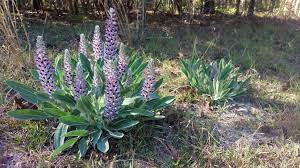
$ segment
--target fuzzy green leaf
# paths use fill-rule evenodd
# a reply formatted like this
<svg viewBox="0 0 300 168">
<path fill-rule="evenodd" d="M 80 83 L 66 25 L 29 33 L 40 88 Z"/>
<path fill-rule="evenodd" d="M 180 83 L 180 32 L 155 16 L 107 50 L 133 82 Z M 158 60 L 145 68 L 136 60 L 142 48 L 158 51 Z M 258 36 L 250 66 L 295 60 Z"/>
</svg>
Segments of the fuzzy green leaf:
<svg viewBox="0 0 300 168">
<path fill-rule="evenodd" d="M 65 94 L 62 93 L 58 91 L 57 91 L 52 94 L 53 98 L 54 98 L 60 102 L 61 103 L 65 105 L 67 105 L 71 107 L 75 107 L 76 103 L 72 96 Z"/>
<path fill-rule="evenodd" d="M 122 106 L 126 106 L 132 104 L 136 102 L 136 100 L 141 98 L 141 96 L 134 96 L 136 97 L 126 98 L 124 99 L 122 105 Z"/>
<path fill-rule="evenodd" d="M 27 101 L 31 103 L 36 104 L 38 103 L 38 101 L 35 94 L 36 91 L 33 89 L 27 86 L 17 82 L 15 81 L 10 80 L 6 81 L 6 84 L 11 88 L 20 94 L 22 97 L 23 98 Z"/>
<path fill-rule="evenodd" d="M 32 76 L 34 80 L 39 81 L 39 75 L 37 70 L 35 69 L 31 69 L 30 71 Z"/>
<path fill-rule="evenodd" d="M 151 106 L 154 111 L 158 110 L 167 106 L 172 103 L 175 99 L 175 97 L 173 96 L 167 96 L 165 97 L 164 97 L 160 99 L 155 99 L 148 102 L 147 101 L 147 105 Z"/>
<path fill-rule="evenodd" d="M 68 115 L 69 116 L 64 116 L 59 118 L 60 122 L 61 122 L 70 126 L 85 126 L 89 124 L 83 117 L 78 116 Z"/>
<path fill-rule="evenodd" d="M 99 140 L 101 136 L 103 131 L 102 130 L 98 130 L 91 135 L 92 137 L 92 142 L 94 146 L 96 145 Z"/>
<path fill-rule="evenodd" d="M 154 116 L 154 113 L 146 109 L 140 108 L 135 108 L 137 109 L 132 109 L 124 111 L 121 111 L 119 114 L 120 117 L 133 116 L 144 116 L 149 117 Z"/>
<path fill-rule="evenodd" d="M 43 111 L 39 110 L 26 109 L 22 109 L 20 110 L 10 111 L 7 113 L 8 115 L 9 116 L 19 120 L 42 120 L 52 117 L 50 116 Z"/>
<path fill-rule="evenodd" d="M 78 138 L 74 138 L 67 140 L 65 143 L 56 149 L 55 149 L 51 155 L 51 157 L 52 159 L 56 157 L 57 155 L 66 150 L 72 147 L 73 147 L 73 146 L 78 140 Z"/>
<path fill-rule="evenodd" d="M 110 135 L 115 138 L 119 139 L 123 138 L 124 134 L 122 132 L 114 131 L 107 130 Z"/>
<path fill-rule="evenodd" d="M 91 98 L 87 96 L 81 96 L 79 100 L 77 102 L 77 108 L 83 113 L 92 114 L 90 113 L 95 113 L 94 107 L 92 103 L 91 102 Z"/>
<path fill-rule="evenodd" d="M 70 113 L 63 111 L 59 110 L 61 109 L 53 108 L 44 108 L 44 110 L 48 115 L 58 118 L 64 116 L 70 115 Z"/>
<path fill-rule="evenodd" d="M 98 141 L 97 145 L 97 149 L 102 152 L 105 153 L 109 150 L 109 145 L 108 138 L 107 137 L 103 137 Z"/>
<path fill-rule="evenodd" d="M 130 120 L 127 120 L 123 121 L 116 125 L 114 125 L 113 129 L 116 130 L 125 130 L 134 126 L 138 124 L 139 122 L 140 121 Z"/>
<path fill-rule="evenodd" d="M 54 138 L 54 143 L 55 149 L 56 149 L 62 145 L 63 143 L 64 145 L 64 141 L 65 137 L 63 136 L 67 131 L 69 127 L 69 126 L 63 123 L 59 123 L 59 125 L 57 127 L 55 131 Z"/>
<path fill-rule="evenodd" d="M 87 138 L 81 138 L 81 139 L 78 144 L 79 152 L 78 150 L 79 156 L 79 157 L 83 157 L 85 156 L 87 151 L 88 151 L 89 147 L 88 143 L 89 145 L 89 139 Z"/>
<path fill-rule="evenodd" d="M 88 135 L 89 131 L 87 130 L 75 130 L 68 132 L 63 135 L 66 137 L 72 137 L 76 136 L 83 137 Z"/>
</svg>

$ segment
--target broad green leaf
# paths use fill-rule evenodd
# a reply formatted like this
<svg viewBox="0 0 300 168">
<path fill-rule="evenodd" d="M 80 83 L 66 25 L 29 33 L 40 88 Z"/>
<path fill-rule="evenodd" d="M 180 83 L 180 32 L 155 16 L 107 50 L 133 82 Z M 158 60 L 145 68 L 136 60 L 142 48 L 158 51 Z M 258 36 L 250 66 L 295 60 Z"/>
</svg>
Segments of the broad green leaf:
<svg viewBox="0 0 300 168">
<path fill-rule="evenodd" d="M 57 108 L 54 104 L 47 102 L 43 102 L 41 105 L 42 109 L 49 108 Z"/>
<path fill-rule="evenodd" d="M 19 109 L 21 110 L 10 111 L 7 113 L 8 115 L 9 116 L 19 120 L 42 120 L 52 117 L 50 116 L 43 111 L 39 110 L 25 109 Z"/>
<path fill-rule="evenodd" d="M 87 130 L 82 129 L 80 130 L 75 130 L 68 132 L 63 135 L 66 137 L 72 137 L 76 136 L 83 137 L 88 135 L 89 131 Z"/>
<path fill-rule="evenodd" d="M 83 139 L 82 137 L 78 144 L 79 152 L 78 150 L 79 156 L 79 157 L 83 157 L 85 156 L 87 151 L 88 151 L 89 147 L 88 143 L 89 145 L 89 139 L 84 137 Z"/>
<path fill-rule="evenodd" d="M 55 149 L 56 149 L 62 145 L 63 143 L 64 145 L 64 141 L 65 137 L 63 136 L 67 131 L 69 126 L 63 123 L 59 123 L 59 124 L 56 129 L 55 131 L 54 138 L 54 143 Z"/>
<path fill-rule="evenodd" d="M 65 105 L 67 105 L 71 107 L 75 107 L 76 103 L 72 96 L 65 94 L 62 93 L 58 91 L 57 91 L 53 93 L 52 96 L 54 98 L 60 102 L 61 103 Z"/>
<path fill-rule="evenodd" d="M 58 118 L 64 116 L 70 115 L 70 113 L 63 111 L 59 110 L 61 109 L 53 108 L 44 108 L 44 110 L 48 115 Z"/>
<path fill-rule="evenodd" d="M 65 143 L 56 149 L 55 149 L 51 155 L 51 157 L 52 159 L 56 157 L 57 155 L 66 150 L 72 147 L 78 140 L 78 138 L 74 138 L 67 140 Z"/>
<path fill-rule="evenodd" d="M 36 91 L 33 89 L 27 86 L 17 82 L 11 80 L 7 80 L 9 81 L 6 81 L 6 84 L 11 88 L 20 94 L 22 97 L 23 98 L 27 101 L 31 103 L 36 104 L 38 103 L 38 101 L 35 94 Z"/>
<path fill-rule="evenodd" d="M 135 109 L 127 110 L 123 112 L 121 111 L 119 114 L 120 117 L 133 116 L 143 116 L 150 117 L 154 115 L 154 113 L 146 109 L 141 108 L 137 108 Z"/>
<path fill-rule="evenodd" d="M 92 103 L 91 102 L 91 98 L 88 96 L 81 96 L 79 100 L 77 102 L 77 108 L 83 113 L 89 113 L 87 114 L 95 113 L 94 107 Z"/>
<path fill-rule="evenodd" d="M 125 135 L 121 132 L 115 131 L 113 131 L 107 130 L 110 135 L 115 138 L 120 139 Z"/>
<path fill-rule="evenodd" d="M 82 64 L 82 68 L 89 73 L 90 77 L 94 76 L 93 75 L 93 73 L 90 62 L 87 58 L 87 57 L 82 54 L 80 54 L 80 60 Z"/>
<path fill-rule="evenodd" d="M 151 106 L 153 109 L 155 111 L 159 109 L 163 108 L 168 105 L 172 103 L 175 99 L 175 97 L 173 96 L 167 96 L 165 97 L 164 97 L 160 99 L 155 99 L 148 102 L 147 101 L 147 105 Z"/>
<path fill-rule="evenodd" d="M 31 75 L 32 75 L 34 80 L 39 81 L 39 75 L 37 70 L 35 69 L 31 69 L 30 72 L 31 70 Z"/>
<path fill-rule="evenodd" d="M 155 90 L 159 88 L 163 82 L 163 78 L 162 78 L 156 82 L 154 87 L 155 89 Z"/>
<path fill-rule="evenodd" d="M 91 135 L 92 137 L 92 142 L 94 146 L 96 145 L 102 134 L 102 130 L 98 130 Z"/>
<path fill-rule="evenodd" d="M 35 92 L 35 95 L 38 101 L 38 103 L 47 102 L 52 102 L 52 101 L 47 93 L 41 92 Z"/>
<path fill-rule="evenodd" d="M 89 123 L 82 117 L 78 116 L 68 115 L 69 116 L 64 116 L 59 118 L 60 122 L 61 122 L 70 126 L 80 126 L 89 125 Z"/>
<path fill-rule="evenodd" d="M 130 120 L 127 120 L 123 121 L 120 123 L 116 125 L 114 125 L 113 129 L 116 130 L 125 130 L 138 124 L 139 122 L 140 121 Z"/>
<path fill-rule="evenodd" d="M 141 96 L 134 96 L 136 97 L 126 98 L 125 98 L 122 104 L 122 106 L 126 106 L 132 104 L 136 102 L 136 100 L 141 98 Z"/>
<path fill-rule="evenodd" d="M 108 138 L 107 137 L 103 137 L 98 141 L 97 145 L 97 149 L 102 152 L 105 153 L 109 150 L 109 145 Z"/>
<path fill-rule="evenodd" d="M 166 116 L 159 115 L 155 115 L 155 116 L 144 118 L 143 117 L 142 121 L 146 121 L 157 120 L 164 119 L 165 117 Z"/>
</svg>

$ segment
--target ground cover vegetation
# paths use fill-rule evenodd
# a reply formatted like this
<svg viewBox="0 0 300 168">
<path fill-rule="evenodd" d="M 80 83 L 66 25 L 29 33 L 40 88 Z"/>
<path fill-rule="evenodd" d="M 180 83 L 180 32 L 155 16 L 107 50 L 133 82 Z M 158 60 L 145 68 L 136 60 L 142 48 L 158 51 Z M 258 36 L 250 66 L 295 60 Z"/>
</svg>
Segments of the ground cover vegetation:
<svg viewBox="0 0 300 168">
<path fill-rule="evenodd" d="M 0 106 L 0 167 L 107 167 L 299 167 L 300 110 L 300 36 L 298 14 L 299 1 L 171 1 L 158 0 L 150 4 L 143 1 L 92 1 L 3 1 L 1 5 L 1 19 Z"/>
</svg>

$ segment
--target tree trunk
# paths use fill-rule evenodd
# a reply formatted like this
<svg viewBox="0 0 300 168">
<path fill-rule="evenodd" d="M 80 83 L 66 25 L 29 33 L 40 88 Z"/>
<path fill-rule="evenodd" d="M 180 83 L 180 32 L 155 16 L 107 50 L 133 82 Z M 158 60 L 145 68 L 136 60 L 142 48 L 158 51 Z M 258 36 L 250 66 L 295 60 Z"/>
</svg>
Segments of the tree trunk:
<svg viewBox="0 0 300 168">
<path fill-rule="evenodd" d="M 83 7 L 85 15 L 86 14 L 88 14 L 88 10 L 89 0 L 81 0 L 82 7 Z"/>
<path fill-rule="evenodd" d="M 69 0 L 67 1 L 69 10 L 71 14 L 75 14 L 74 13 L 73 3 L 72 0 Z"/>
<path fill-rule="evenodd" d="M 214 14 L 215 12 L 215 1 L 213 0 L 204 0 L 204 14 Z"/>
<path fill-rule="evenodd" d="M 154 2 L 153 9 L 155 15 L 160 5 L 162 4 L 162 0 L 155 0 Z"/>
<path fill-rule="evenodd" d="M 18 9 L 21 9 L 24 5 L 24 0 L 18 0 L 16 1 Z"/>
<path fill-rule="evenodd" d="M 33 2 L 33 8 L 38 14 L 40 9 L 41 11 L 43 7 L 43 3 L 42 0 L 35 0 L 31 1 Z"/>
<path fill-rule="evenodd" d="M 235 15 L 239 15 L 240 13 L 240 8 L 241 0 L 236 0 L 236 10 Z"/>
<path fill-rule="evenodd" d="M 246 15 L 250 17 L 254 15 L 255 1 L 256 0 L 250 0 L 249 6 L 248 9 L 248 15 Z"/>
<path fill-rule="evenodd" d="M 95 11 L 93 12 L 96 12 L 96 10 L 99 14 L 100 16 L 101 12 L 100 1 L 98 0 L 94 0 L 93 2 L 95 7 Z"/>
<path fill-rule="evenodd" d="M 275 5 L 276 1 L 277 0 L 271 0 L 270 12 L 273 12 L 274 10 Z"/>
<path fill-rule="evenodd" d="M 174 4 L 174 8 L 177 8 L 177 12 L 175 13 L 178 13 L 180 16 L 182 13 L 182 7 L 181 3 L 182 5 L 182 0 L 176 0 L 172 1 L 174 2 L 173 6 Z"/>
<path fill-rule="evenodd" d="M 75 14 L 78 14 L 79 13 L 78 6 L 78 0 L 74 0 L 74 10 Z"/>
</svg>

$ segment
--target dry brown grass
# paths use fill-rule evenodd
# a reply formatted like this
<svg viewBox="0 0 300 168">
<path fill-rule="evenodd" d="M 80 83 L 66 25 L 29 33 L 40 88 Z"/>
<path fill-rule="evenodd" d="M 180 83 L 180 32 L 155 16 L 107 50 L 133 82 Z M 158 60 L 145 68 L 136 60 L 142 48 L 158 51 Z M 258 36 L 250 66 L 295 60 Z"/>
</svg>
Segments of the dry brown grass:
<svg viewBox="0 0 300 168">
<path fill-rule="evenodd" d="M 0 66 L 0 95 L 3 95 L 4 85 L 4 81 L 8 79 L 14 78 L 23 79 L 25 74 L 19 72 L 22 72 L 26 66 L 28 62 L 28 56 L 31 56 L 25 51 L 30 51 L 29 37 L 23 23 L 22 17 L 20 13 L 14 0 L 10 1 L 8 0 L 4 0 L 0 2 L 0 61 L 1 59 Z M 21 30 L 24 33 L 27 43 L 21 42 L 21 41 L 18 36 L 18 34 Z M 21 43 L 24 45 L 21 47 Z M 25 49 L 24 47 L 25 43 Z M 23 56 L 26 55 L 26 57 Z"/>
</svg>

